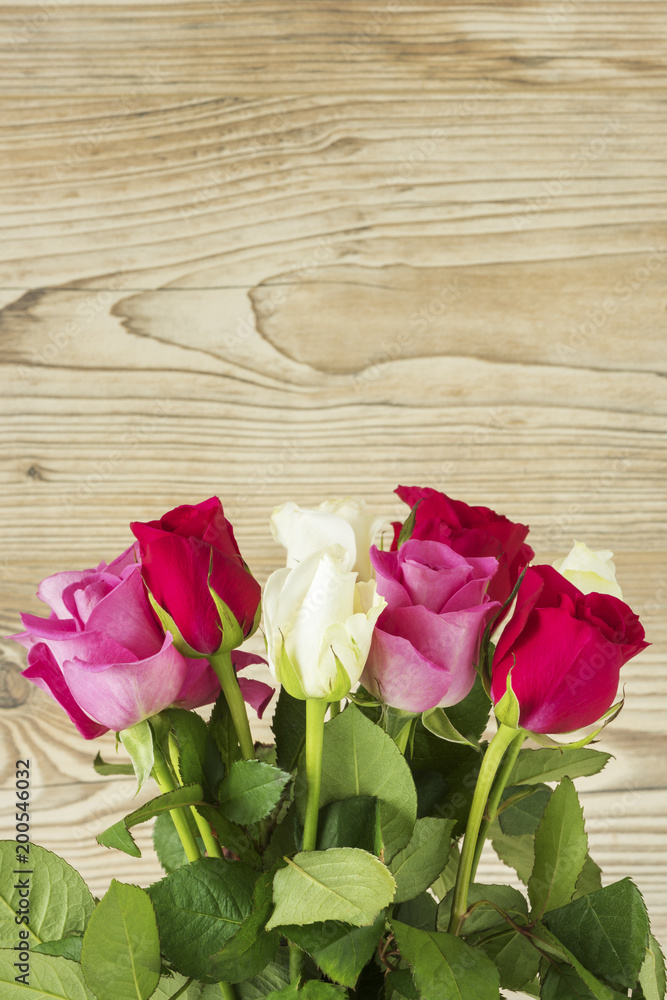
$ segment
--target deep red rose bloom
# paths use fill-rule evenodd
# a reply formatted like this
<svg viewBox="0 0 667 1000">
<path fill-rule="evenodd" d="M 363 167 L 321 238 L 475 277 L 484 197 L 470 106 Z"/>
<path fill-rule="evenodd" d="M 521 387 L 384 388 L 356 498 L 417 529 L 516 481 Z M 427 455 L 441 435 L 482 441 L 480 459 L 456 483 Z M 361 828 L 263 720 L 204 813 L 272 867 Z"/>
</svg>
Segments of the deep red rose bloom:
<svg viewBox="0 0 667 1000">
<path fill-rule="evenodd" d="M 212 592 L 229 608 L 242 633 L 236 645 L 253 632 L 261 594 L 260 587 L 243 561 L 230 524 L 217 496 L 198 504 L 179 506 L 156 521 L 131 523 L 131 528 L 140 545 L 143 578 L 156 603 L 170 615 L 186 643 L 195 651 L 203 655 L 210 655 L 230 646 Z"/>
<path fill-rule="evenodd" d="M 442 541 L 460 555 L 478 557 L 494 556 L 499 560 L 498 573 L 491 579 L 488 591 L 489 598 L 502 604 L 506 602 L 523 570 L 534 556 L 532 548 L 524 543 L 529 530 L 527 526 L 514 522 L 486 507 L 470 506 L 429 487 L 411 487 L 399 486 L 394 492 L 411 508 L 420 500 L 411 538 Z M 395 523 L 392 550 L 396 550 L 401 524 Z"/>
<path fill-rule="evenodd" d="M 628 605 L 614 596 L 592 593 L 585 595 L 551 566 L 533 566 L 528 569 L 519 589 L 514 613 L 500 636 L 493 660 L 491 694 L 495 705 L 505 693 L 508 673 L 512 668 L 512 688 L 520 704 L 520 726 L 537 733 L 564 733 L 583 728 L 599 720 L 612 705 L 618 691 L 620 667 L 648 645 L 644 640 L 644 629 Z"/>
</svg>

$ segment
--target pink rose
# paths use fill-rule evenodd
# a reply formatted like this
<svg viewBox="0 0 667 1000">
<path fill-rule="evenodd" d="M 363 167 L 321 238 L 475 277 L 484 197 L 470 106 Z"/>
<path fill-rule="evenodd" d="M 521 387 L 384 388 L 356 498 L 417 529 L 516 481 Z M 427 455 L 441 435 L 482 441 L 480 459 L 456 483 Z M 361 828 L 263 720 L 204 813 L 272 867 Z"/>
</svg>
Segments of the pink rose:
<svg viewBox="0 0 667 1000">
<path fill-rule="evenodd" d="M 23 675 L 47 692 L 60 704 L 85 739 L 92 739 L 111 729 L 119 732 L 172 705 L 189 709 L 214 701 L 220 690 L 218 679 L 206 660 L 187 659 L 175 650 L 171 635 L 165 635 L 147 599 L 135 544 L 108 566 L 103 562 L 94 570 L 62 572 L 43 580 L 38 589 L 38 597 L 52 609 L 48 620 L 27 613 L 21 616 L 26 632 L 12 637 L 28 649 L 28 666 Z M 251 704 L 261 709 L 268 700 L 272 689 L 253 681 L 240 681 Z M 239 653 L 241 667 L 250 662 L 263 662 L 261 658 Z"/>
<path fill-rule="evenodd" d="M 532 548 L 524 542 L 529 530 L 527 526 L 516 523 L 488 508 L 471 506 L 461 501 L 454 500 L 442 493 L 427 487 L 409 487 L 399 486 L 395 491 L 400 498 L 412 508 L 419 500 L 414 528 L 411 534 L 412 539 L 426 539 L 444 542 L 456 552 L 467 557 L 479 557 L 494 556 L 498 561 L 498 571 L 488 586 L 490 599 L 505 604 L 522 572 L 534 555 Z M 395 550 L 402 525 L 396 522 L 393 546 Z"/>
<path fill-rule="evenodd" d="M 552 567 L 541 565 L 528 568 L 519 589 L 515 611 L 499 638 L 493 661 L 491 693 L 495 705 L 505 693 L 508 673 L 512 668 L 512 688 L 520 704 L 520 727 L 537 733 L 564 733 L 583 728 L 599 720 L 612 705 L 617 693 L 621 666 L 648 645 L 644 640 L 644 631 L 637 617 L 623 601 L 613 595 L 594 593 L 584 594 Z"/>
<path fill-rule="evenodd" d="M 155 521 L 131 523 L 131 529 L 140 544 L 143 578 L 154 600 L 171 618 L 191 651 L 206 656 L 238 646 L 255 630 L 261 590 L 242 558 L 229 521 L 225 518 L 220 500 L 215 496 L 199 504 L 179 506 Z M 233 623 L 224 620 L 217 606 L 216 598 L 225 604 L 233 617 Z"/>
<path fill-rule="evenodd" d="M 458 703 L 470 692 L 474 682 L 481 637 L 486 626 L 497 612 L 500 605 L 488 597 L 487 589 L 498 568 L 496 557 L 467 557 L 460 555 L 443 542 L 412 539 L 403 544 L 398 551 L 386 552 L 371 547 L 371 560 L 377 574 L 377 591 L 388 603 L 377 621 L 369 656 L 361 679 L 363 685 L 390 706 L 412 712 L 421 712 Z"/>
</svg>

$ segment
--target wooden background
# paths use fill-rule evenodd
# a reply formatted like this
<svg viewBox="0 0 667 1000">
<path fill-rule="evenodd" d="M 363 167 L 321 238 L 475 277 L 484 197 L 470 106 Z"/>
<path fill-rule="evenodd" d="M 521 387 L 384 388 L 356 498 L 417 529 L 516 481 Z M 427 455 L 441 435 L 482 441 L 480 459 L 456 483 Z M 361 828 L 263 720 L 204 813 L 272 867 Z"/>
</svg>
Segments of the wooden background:
<svg viewBox="0 0 667 1000">
<path fill-rule="evenodd" d="M 619 580 L 654 645 L 623 670 L 628 704 L 602 742 L 617 758 L 603 775 L 581 781 L 592 851 L 609 881 L 632 874 L 646 897 L 658 937 L 667 945 L 666 649 L 667 545 L 665 486 L 667 256 L 665 6 L 656 0 L 456 3 L 265 0 L 44 2 L 0 7 L 0 297 L 2 448 L 0 455 L 0 632 L 17 630 L 19 610 L 39 612 L 35 585 L 48 573 L 110 559 L 130 542 L 127 524 L 218 492 L 234 521 L 245 556 L 262 583 L 282 558 L 267 529 L 270 509 L 287 498 L 311 505 L 329 496 L 362 495 L 381 512 L 398 514 L 395 484 L 429 484 L 529 523 L 540 562 L 569 551 L 573 537 L 616 552 Z M 159 876 L 145 829 L 138 834 L 147 855 L 140 862 L 95 846 L 94 836 L 132 808 L 132 781 L 97 778 L 90 765 L 98 746 L 109 756 L 113 738 L 86 744 L 48 698 L 20 677 L 23 650 L 1 642 L 0 695 L 2 733 L 0 835 L 13 836 L 12 784 L 15 757 L 30 757 L 34 776 L 33 837 L 77 865 L 99 895 L 113 876 L 145 884 Z M 503 878 L 508 872 L 488 858 L 481 878 Z"/>
</svg>

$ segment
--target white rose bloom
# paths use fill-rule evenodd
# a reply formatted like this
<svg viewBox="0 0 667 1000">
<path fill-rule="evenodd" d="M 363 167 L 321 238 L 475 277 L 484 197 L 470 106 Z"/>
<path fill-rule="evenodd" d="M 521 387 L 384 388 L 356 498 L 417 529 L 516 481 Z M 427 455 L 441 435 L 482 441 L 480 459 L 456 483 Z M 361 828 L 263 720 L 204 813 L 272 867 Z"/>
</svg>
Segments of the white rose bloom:
<svg viewBox="0 0 667 1000">
<path fill-rule="evenodd" d="M 368 510 L 365 501 L 352 498 L 327 500 L 314 509 L 301 508 L 293 502 L 287 502 L 275 508 L 271 517 L 271 529 L 275 540 L 287 550 L 286 566 L 292 569 L 309 556 L 333 545 L 339 545 L 352 555 L 351 569 L 357 572 L 359 581 L 368 581 L 372 575 L 369 551 L 377 531 L 389 521 Z"/>
<path fill-rule="evenodd" d="M 266 583 L 263 600 L 263 624 L 270 669 L 275 679 L 294 697 L 333 701 L 344 697 L 359 680 L 369 652 L 374 626 L 386 602 L 377 594 L 374 582 L 356 584 L 356 572 L 351 570 L 352 554 L 343 547 L 334 544 L 320 551 L 308 555 L 294 566 L 278 570 L 271 575 Z"/>
<path fill-rule="evenodd" d="M 614 562 L 612 561 L 613 553 L 607 550 L 594 551 L 584 544 L 577 541 L 568 555 L 563 559 L 556 560 L 553 565 L 566 579 L 585 594 L 592 593 L 608 594 L 622 599 L 622 591 L 616 580 Z"/>
</svg>

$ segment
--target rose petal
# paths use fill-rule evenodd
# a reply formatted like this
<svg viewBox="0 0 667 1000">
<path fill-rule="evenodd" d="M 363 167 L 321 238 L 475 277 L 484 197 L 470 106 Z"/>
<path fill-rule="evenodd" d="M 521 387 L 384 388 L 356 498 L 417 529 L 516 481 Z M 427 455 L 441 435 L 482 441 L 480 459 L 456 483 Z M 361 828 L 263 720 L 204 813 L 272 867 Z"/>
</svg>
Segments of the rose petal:
<svg viewBox="0 0 667 1000">
<path fill-rule="evenodd" d="M 47 646 L 38 642 L 29 652 L 27 669 L 23 671 L 22 676 L 31 681 L 51 696 L 62 707 L 83 737 L 88 740 L 96 738 L 109 730 L 107 727 L 91 719 L 80 707 L 71 692 L 61 671 Z"/>
</svg>

